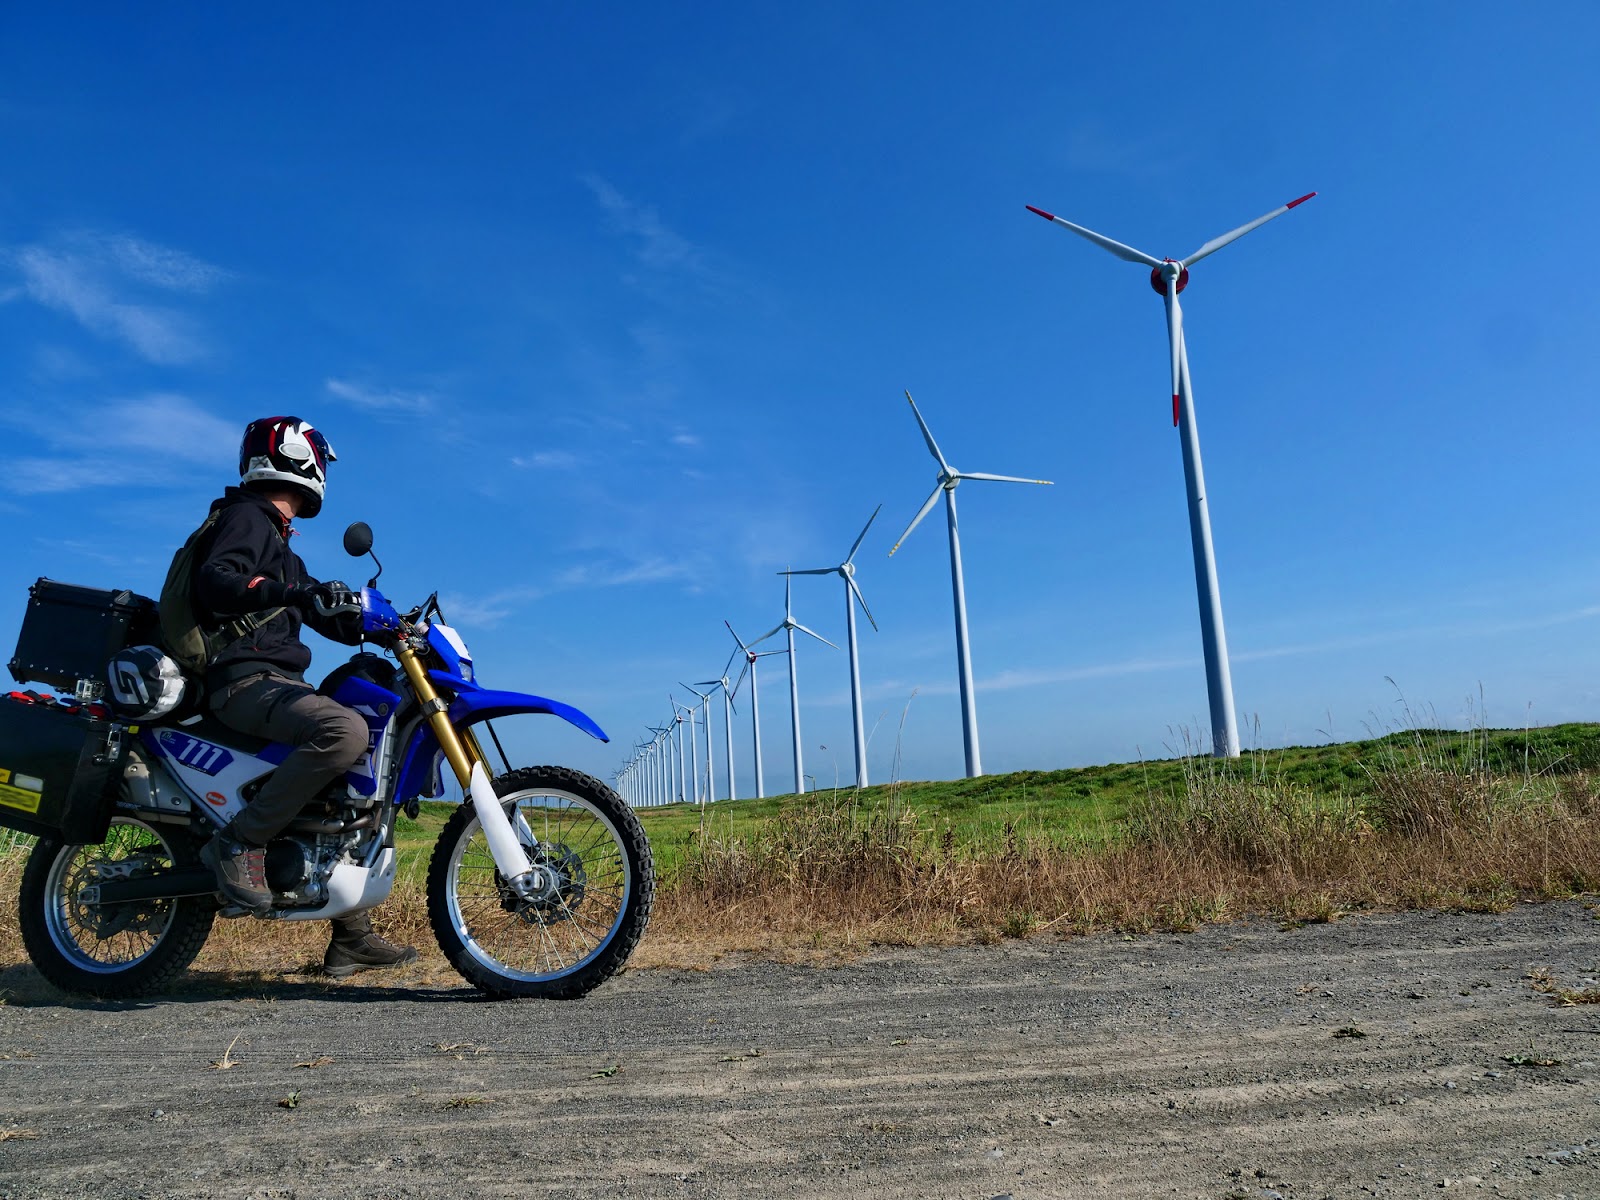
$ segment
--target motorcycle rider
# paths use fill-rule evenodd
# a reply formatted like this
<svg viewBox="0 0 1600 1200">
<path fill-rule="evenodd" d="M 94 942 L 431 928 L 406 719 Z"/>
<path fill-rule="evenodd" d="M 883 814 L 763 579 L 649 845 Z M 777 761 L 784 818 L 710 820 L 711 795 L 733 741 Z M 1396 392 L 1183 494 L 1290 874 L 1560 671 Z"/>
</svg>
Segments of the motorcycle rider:
<svg viewBox="0 0 1600 1200">
<path fill-rule="evenodd" d="M 299 637 L 302 622 L 326 637 L 348 644 L 360 643 L 360 601 L 343 581 L 316 581 L 290 546 L 292 519 L 316 517 L 323 502 L 327 463 L 337 458 L 321 433 L 296 416 L 275 416 L 252 421 L 244 432 L 240 454 L 240 482 L 210 506 L 218 518 L 196 546 L 191 600 L 201 628 L 209 634 L 245 616 L 254 627 L 221 648 L 208 662 L 204 682 L 208 708 L 224 724 L 241 732 L 294 747 L 247 806 L 201 850 L 201 859 L 216 872 L 221 891 L 238 904 L 261 912 L 271 907 L 272 894 L 265 877 L 265 846 L 294 820 L 308 800 L 358 762 L 368 750 L 368 726 L 357 713 L 318 692 L 303 679 L 312 654 Z M 323 962 L 328 973 L 341 978 L 356 971 L 392 967 L 416 960 L 414 948 L 394 945 L 373 932 L 369 915 L 364 912 L 331 919 L 332 937 Z"/>
</svg>

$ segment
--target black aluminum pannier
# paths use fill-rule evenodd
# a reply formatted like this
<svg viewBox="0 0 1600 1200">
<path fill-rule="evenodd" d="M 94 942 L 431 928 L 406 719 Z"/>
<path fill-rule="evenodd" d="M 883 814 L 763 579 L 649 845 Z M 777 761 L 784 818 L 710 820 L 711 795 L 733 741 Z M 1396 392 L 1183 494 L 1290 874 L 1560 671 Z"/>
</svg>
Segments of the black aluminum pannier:
<svg viewBox="0 0 1600 1200">
<path fill-rule="evenodd" d="M 69 843 L 98 844 L 106 837 L 125 764 L 125 740 L 133 735 L 122 725 L 90 714 L 83 708 L 32 703 L 14 698 L 0 698 L 0 826 L 39 836 L 54 837 Z"/>
<path fill-rule="evenodd" d="M 130 591 L 87 588 L 41 578 L 32 586 L 14 656 L 8 665 L 15 680 L 42 683 L 72 695 L 81 679 L 104 684 L 107 663 L 114 654 L 133 645 L 160 642 L 156 602 Z"/>
</svg>

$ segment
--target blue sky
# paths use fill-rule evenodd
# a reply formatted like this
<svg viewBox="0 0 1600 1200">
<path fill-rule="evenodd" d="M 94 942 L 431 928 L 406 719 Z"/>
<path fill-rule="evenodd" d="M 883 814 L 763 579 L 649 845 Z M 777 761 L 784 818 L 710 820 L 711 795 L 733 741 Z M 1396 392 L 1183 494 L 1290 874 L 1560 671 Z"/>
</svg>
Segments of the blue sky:
<svg viewBox="0 0 1600 1200">
<path fill-rule="evenodd" d="M 971 483 L 959 495 L 985 768 L 998 772 L 1165 755 L 1207 723 L 1179 446 L 1170 418 L 1162 309 L 1144 274 L 1024 211 L 1032 203 L 1152 253 L 1175 256 L 1308 190 L 1319 197 L 1195 267 L 1184 312 L 1241 723 L 1249 746 L 1349 738 L 1401 721 L 1400 699 L 1453 725 L 1484 708 L 1492 724 L 1594 719 L 1600 706 L 1592 357 L 1597 306 L 1582 258 L 1597 192 L 1600 11 L 1587 4 L 1155 5 L 1093 13 L 1061 4 L 610 7 L 511 5 L 466 17 L 408 4 L 133 10 L 114 5 L 6 6 L 0 23 L 0 416 L 6 447 L 0 643 L 11 644 L 34 577 L 156 591 L 171 552 L 233 475 L 242 424 L 281 411 L 314 420 L 340 453 L 323 516 L 303 524 L 299 548 L 317 574 L 360 576 L 338 549 L 344 523 L 369 520 L 397 602 L 439 589 L 490 683 L 577 703 L 614 735 L 609 748 L 546 720 L 512 729 L 520 756 L 610 774 L 679 681 L 715 676 L 732 648 L 722 619 L 748 634 L 782 619 L 782 569 L 835 564 L 881 501 L 857 576 L 882 630 L 861 634 L 872 774 L 936 779 L 962 770 L 947 554 L 937 514 L 885 557 L 935 479 L 902 391 L 912 391 L 947 455 L 959 468 L 1053 479 L 1051 489 Z M 825 785 L 851 762 L 844 655 L 812 642 L 799 654 L 807 767 Z M 782 660 L 762 664 L 768 791 L 791 786 Z M 839 581 L 798 580 L 796 618 L 841 642 Z M 747 730 L 736 744 L 743 795 L 750 792 Z"/>
</svg>

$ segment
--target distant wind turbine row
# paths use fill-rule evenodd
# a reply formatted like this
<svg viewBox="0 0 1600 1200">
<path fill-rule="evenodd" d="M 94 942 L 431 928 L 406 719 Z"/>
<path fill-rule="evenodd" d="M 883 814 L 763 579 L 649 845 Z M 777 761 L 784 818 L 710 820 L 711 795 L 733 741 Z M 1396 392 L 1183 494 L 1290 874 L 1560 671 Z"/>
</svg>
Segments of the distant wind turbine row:
<svg viewBox="0 0 1600 1200">
<path fill-rule="evenodd" d="M 727 796 L 735 799 L 733 733 L 734 699 L 748 676 L 750 684 L 755 795 L 765 796 L 756 662 L 763 657 L 784 653 L 788 658 L 795 794 L 805 793 L 795 638 L 797 631 L 832 646 L 830 641 L 793 619 L 792 580 L 795 575 L 839 575 L 845 583 L 846 620 L 857 787 L 868 783 L 855 608 L 858 603 L 875 631 L 877 626 L 856 579 L 855 556 L 882 507 L 878 505 L 840 565 L 786 572 L 784 621 L 748 644 L 724 621 L 737 646 L 718 678 L 684 688 L 700 699 L 698 705 L 685 706 L 669 695 L 672 713 L 666 725 L 646 727 L 653 736 L 636 744 L 634 755 L 614 777 L 626 798 L 635 806 L 715 800 L 710 695 L 697 687 L 721 687 L 724 700 Z M 1237 758 L 1239 746 L 1230 670 L 1179 294 L 1188 286 L 1190 266 L 1315 196 L 1313 191 L 1208 242 L 1182 260 L 1159 259 L 1031 205 L 1027 210 L 1080 236 L 1124 260 L 1149 267 L 1151 287 L 1164 298 L 1168 331 L 1173 425 L 1180 430 L 1211 723 L 1213 755 Z M 967 778 L 982 774 L 955 491 L 962 480 L 1047 484 L 1051 481 L 955 470 L 944 456 L 909 392 L 905 394 L 938 471 L 934 489 L 889 552 L 891 558 L 944 494 L 950 553 L 958 673 Z M 702 771 L 699 761 L 696 707 L 702 714 L 707 749 Z M 755 647 L 781 632 L 786 635 L 786 650 L 757 651 Z M 728 668 L 741 655 L 745 661 L 736 682 L 729 687 Z M 689 725 L 687 754 L 682 726 Z"/>
</svg>

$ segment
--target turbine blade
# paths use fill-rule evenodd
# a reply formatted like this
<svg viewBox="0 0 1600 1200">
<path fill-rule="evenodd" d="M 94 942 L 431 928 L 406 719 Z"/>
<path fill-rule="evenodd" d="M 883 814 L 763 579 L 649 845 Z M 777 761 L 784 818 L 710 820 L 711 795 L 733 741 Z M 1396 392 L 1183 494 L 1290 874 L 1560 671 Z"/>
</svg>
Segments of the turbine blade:
<svg viewBox="0 0 1600 1200">
<path fill-rule="evenodd" d="M 874 511 L 850 550 L 845 561 L 846 565 L 853 561 L 854 556 L 865 537 L 871 525 L 881 510 L 881 502 Z"/>
<path fill-rule="evenodd" d="M 747 674 L 750 672 L 750 662 L 747 658 L 745 664 L 741 671 L 730 695 L 730 700 L 737 695 Z"/>
<path fill-rule="evenodd" d="M 955 477 L 961 479 L 966 479 L 1051 485 L 1052 481 L 985 473 L 961 473 Z"/>
<path fill-rule="evenodd" d="M 1182 344 L 1182 314 L 1177 292 L 1177 273 L 1168 275 L 1165 303 L 1170 345 L 1173 424 L 1175 428 L 1179 423 L 1181 401 L 1180 388 L 1180 360 Z"/>
<path fill-rule="evenodd" d="M 804 633 L 834 648 L 838 648 L 834 643 L 807 627 L 796 622 L 792 626 L 796 631 Z"/>
<path fill-rule="evenodd" d="M 804 575 L 826 575 L 836 573 L 839 569 L 836 567 L 801 570 L 790 570 L 776 573 L 785 576 Z"/>
<path fill-rule="evenodd" d="M 888 553 L 891 558 L 914 529 L 924 518 L 934 505 L 943 489 L 943 483 L 936 485 L 935 489 Z"/>
<path fill-rule="evenodd" d="M 725 619 L 724 623 L 734 640 L 741 650 L 748 649 L 746 645 L 732 628 L 731 624 Z"/>
<path fill-rule="evenodd" d="M 781 623 L 769 631 L 751 642 L 747 648 L 752 648 L 776 634 L 786 629 L 786 623 Z"/>
<path fill-rule="evenodd" d="M 1161 261 L 1149 255 L 1033 206 L 1027 205 L 1028 210 L 1083 237 L 1107 250 L 1123 260 L 1157 268 L 1161 267 Z"/>
<path fill-rule="evenodd" d="M 1206 243 L 1199 249 L 1181 261 L 1181 266 L 1187 267 L 1224 247 L 1228 244 L 1312 198 L 1318 193 L 1313 192 L 1287 203 L 1256 219 Z"/>
<path fill-rule="evenodd" d="M 905 391 L 906 397 L 910 403 L 917 421 L 930 451 L 946 472 L 951 470 L 938 447 L 929 428 L 917 408 L 909 392 Z"/>
<path fill-rule="evenodd" d="M 874 629 L 878 632 L 878 627 L 859 587 L 854 579 L 847 576 L 847 583 L 851 592 L 860 604 L 864 613 Z"/>
</svg>

